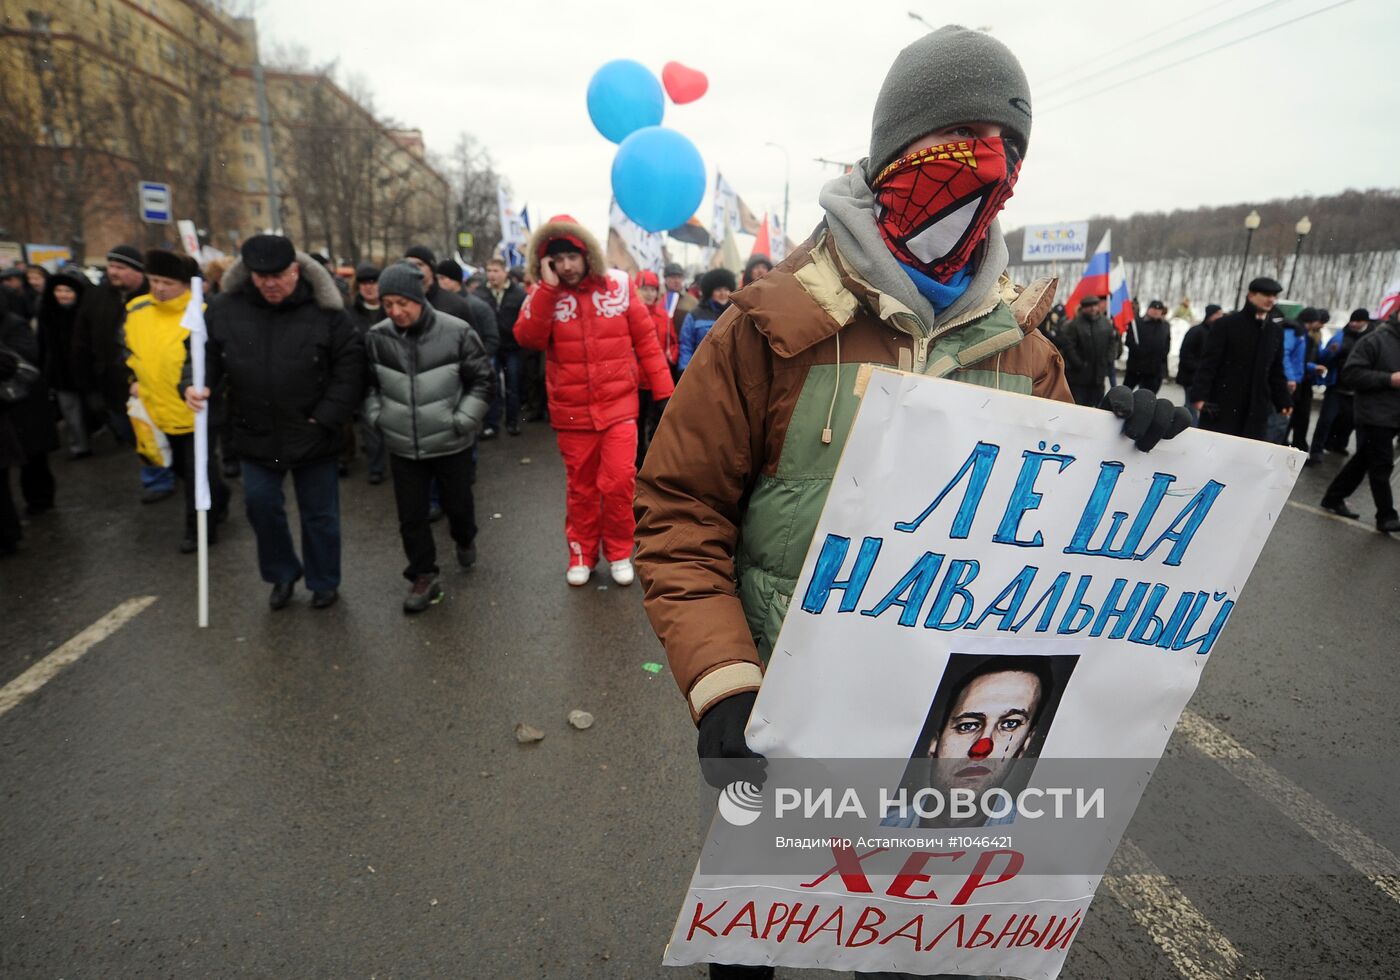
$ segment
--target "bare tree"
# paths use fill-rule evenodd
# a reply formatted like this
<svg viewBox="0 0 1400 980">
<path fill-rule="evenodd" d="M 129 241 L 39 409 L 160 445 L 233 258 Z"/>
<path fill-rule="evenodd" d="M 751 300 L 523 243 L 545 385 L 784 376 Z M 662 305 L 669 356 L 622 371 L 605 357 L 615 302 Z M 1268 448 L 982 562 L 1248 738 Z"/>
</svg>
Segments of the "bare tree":
<svg viewBox="0 0 1400 980">
<path fill-rule="evenodd" d="M 84 254 L 87 219 L 117 205 L 110 190 L 110 158 L 107 151 L 112 132 L 112 106 L 97 81 L 101 65 L 76 38 L 55 30 L 50 15 L 30 9 L 27 30 L 5 29 L 3 69 L 7 89 L 3 106 L 14 143 L 7 147 L 4 180 L 3 223 L 26 239 L 35 240 L 41 232 L 63 239 L 77 257 Z M 27 78 L 32 86 L 28 93 L 17 82 Z"/>
<path fill-rule="evenodd" d="M 497 189 L 510 190 L 508 182 L 497 172 L 490 151 L 475 137 L 464 132 L 459 137 L 447 161 L 446 168 L 452 188 L 452 216 L 458 230 L 473 233 L 473 246 L 468 257 L 473 265 L 481 265 L 492 256 L 501 239 Z"/>
</svg>

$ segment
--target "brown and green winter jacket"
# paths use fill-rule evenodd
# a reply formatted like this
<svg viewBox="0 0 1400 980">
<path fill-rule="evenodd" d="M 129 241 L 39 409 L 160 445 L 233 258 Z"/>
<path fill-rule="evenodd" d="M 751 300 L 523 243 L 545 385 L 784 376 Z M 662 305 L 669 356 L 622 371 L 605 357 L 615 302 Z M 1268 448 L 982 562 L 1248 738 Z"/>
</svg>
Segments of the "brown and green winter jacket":
<svg viewBox="0 0 1400 980">
<path fill-rule="evenodd" d="M 930 328 L 909 306 L 863 279 L 843 257 L 831 230 L 821 230 L 764 279 L 734 294 L 733 304 L 700 346 L 671 400 L 637 481 L 638 568 L 645 586 L 645 607 L 694 719 L 724 697 L 756 689 L 784 618 L 859 401 L 854 388 L 861 365 L 874 364 L 1072 403 L 1060 354 L 1035 328 L 1053 303 L 1053 283 L 1044 280 L 1020 291 L 1005 278 L 981 277 L 982 289 Z"/>
</svg>

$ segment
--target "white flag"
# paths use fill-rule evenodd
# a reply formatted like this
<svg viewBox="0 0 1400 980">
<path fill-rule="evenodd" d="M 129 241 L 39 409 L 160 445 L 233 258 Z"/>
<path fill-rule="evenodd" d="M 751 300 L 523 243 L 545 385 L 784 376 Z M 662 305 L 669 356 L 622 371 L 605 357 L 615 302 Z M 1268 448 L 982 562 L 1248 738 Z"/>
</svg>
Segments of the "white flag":
<svg viewBox="0 0 1400 980">
<path fill-rule="evenodd" d="M 204 389 L 206 376 L 205 347 L 207 332 L 204 315 L 203 278 L 195 277 L 191 283 L 191 297 L 180 324 L 190 332 L 189 341 L 193 388 Z M 210 489 L 208 479 L 208 401 L 205 408 L 195 415 L 194 445 L 195 449 L 194 471 L 196 511 L 209 511 L 211 504 Z"/>
</svg>

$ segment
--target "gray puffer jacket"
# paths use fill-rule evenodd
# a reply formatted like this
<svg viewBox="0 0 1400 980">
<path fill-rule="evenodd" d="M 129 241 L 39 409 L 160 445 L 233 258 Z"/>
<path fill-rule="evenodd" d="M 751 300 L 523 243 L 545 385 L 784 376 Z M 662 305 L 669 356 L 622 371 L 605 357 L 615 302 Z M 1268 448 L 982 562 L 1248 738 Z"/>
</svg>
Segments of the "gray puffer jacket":
<svg viewBox="0 0 1400 980">
<path fill-rule="evenodd" d="M 470 449 L 490 403 L 493 372 L 480 337 L 468 324 L 425 303 L 418 323 L 401 331 L 388 318 L 376 324 L 365 337 L 369 377 L 364 412 L 367 423 L 379 426 L 389 452 L 402 457 L 417 459 L 449 455 Z"/>
</svg>

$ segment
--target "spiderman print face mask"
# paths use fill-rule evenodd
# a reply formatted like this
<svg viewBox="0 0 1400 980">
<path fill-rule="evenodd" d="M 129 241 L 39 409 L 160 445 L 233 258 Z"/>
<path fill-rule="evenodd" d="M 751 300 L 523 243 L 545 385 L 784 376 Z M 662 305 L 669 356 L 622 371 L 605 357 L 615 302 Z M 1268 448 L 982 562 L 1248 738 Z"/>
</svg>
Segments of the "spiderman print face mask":
<svg viewBox="0 0 1400 980">
<path fill-rule="evenodd" d="M 999 137 L 988 139 L 959 139 L 913 152 L 889 164 L 874 180 L 877 224 L 887 246 L 897 259 L 944 283 L 966 266 L 976 248 L 984 240 L 990 225 L 1012 194 L 1022 158 L 1016 145 Z"/>
</svg>

